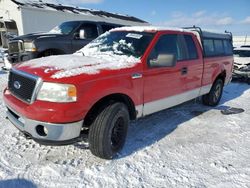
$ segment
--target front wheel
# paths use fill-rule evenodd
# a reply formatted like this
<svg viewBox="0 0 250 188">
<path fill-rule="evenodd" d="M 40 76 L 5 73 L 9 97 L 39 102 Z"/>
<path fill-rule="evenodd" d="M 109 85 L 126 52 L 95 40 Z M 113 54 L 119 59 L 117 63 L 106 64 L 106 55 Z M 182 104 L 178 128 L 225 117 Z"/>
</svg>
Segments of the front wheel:
<svg viewBox="0 0 250 188">
<path fill-rule="evenodd" d="M 102 110 L 96 118 L 90 127 L 89 132 L 89 147 L 92 153 L 93 154 L 101 158 L 107 159 L 111 159 L 123 148 L 126 138 L 129 121 L 129 115 L 127 107 L 122 103 L 118 102 L 109 105 Z"/>
<path fill-rule="evenodd" d="M 223 89 L 223 80 L 221 79 L 217 79 L 214 83 L 209 93 L 203 96 L 202 95 L 203 104 L 210 106 L 214 106 L 218 105 L 218 104 L 220 101 L 222 95 Z"/>
</svg>

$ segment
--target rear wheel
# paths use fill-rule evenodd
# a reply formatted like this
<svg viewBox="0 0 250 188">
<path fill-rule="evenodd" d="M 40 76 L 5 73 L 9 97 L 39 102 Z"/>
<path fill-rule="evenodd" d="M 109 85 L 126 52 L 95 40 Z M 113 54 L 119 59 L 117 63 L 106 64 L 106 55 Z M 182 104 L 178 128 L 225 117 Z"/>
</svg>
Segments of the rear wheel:
<svg viewBox="0 0 250 188">
<path fill-rule="evenodd" d="M 97 156 L 101 158 L 107 159 L 111 159 L 123 148 L 126 138 L 129 121 L 129 115 L 127 107 L 122 103 L 118 102 L 107 106 L 101 111 L 90 127 L 89 132 L 89 147 L 92 153 Z"/>
<path fill-rule="evenodd" d="M 203 104 L 210 106 L 216 106 L 220 101 L 222 95 L 223 89 L 223 80 L 221 79 L 217 79 L 214 83 L 209 93 L 203 96 L 202 95 Z"/>
</svg>

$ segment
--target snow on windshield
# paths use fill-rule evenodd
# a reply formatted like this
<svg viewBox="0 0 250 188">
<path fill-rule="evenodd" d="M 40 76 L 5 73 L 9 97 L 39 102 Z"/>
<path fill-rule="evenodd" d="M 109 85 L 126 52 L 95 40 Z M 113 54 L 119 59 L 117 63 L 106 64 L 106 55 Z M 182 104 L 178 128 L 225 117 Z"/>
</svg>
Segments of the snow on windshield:
<svg viewBox="0 0 250 188">
<path fill-rule="evenodd" d="M 137 58 L 141 58 L 144 53 L 151 40 L 152 40 L 153 34 L 149 33 L 141 33 L 122 31 L 118 31 L 120 32 L 107 32 L 96 39 L 90 43 L 80 50 L 79 51 L 78 53 L 81 53 L 86 56 L 101 56 L 105 55 L 118 56 L 126 56 L 132 58 L 132 57 Z"/>
</svg>

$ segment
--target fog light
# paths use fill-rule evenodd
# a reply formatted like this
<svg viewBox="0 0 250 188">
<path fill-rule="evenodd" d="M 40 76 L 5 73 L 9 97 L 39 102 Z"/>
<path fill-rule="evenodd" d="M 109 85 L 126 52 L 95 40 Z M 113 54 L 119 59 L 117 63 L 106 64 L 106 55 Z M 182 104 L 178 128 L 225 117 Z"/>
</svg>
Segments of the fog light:
<svg viewBox="0 0 250 188">
<path fill-rule="evenodd" d="M 43 136 L 44 137 L 48 135 L 48 130 L 45 126 L 41 125 L 39 125 L 36 127 L 36 131 L 39 136 Z"/>
</svg>

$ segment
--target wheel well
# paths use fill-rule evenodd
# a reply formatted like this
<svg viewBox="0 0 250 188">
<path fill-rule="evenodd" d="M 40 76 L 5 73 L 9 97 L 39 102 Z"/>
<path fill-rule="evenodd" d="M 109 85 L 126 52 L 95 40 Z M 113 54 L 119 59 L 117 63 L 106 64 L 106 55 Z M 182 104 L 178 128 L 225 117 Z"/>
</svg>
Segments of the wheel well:
<svg viewBox="0 0 250 188">
<path fill-rule="evenodd" d="M 226 71 L 225 70 L 219 74 L 216 78 L 215 81 L 218 79 L 222 79 L 223 83 L 225 83 L 226 75 Z"/>
<path fill-rule="evenodd" d="M 45 54 L 47 53 L 51 53 L 51 51 L 53 55 L 58 55 L 63 54 L 65 53 L 61 50 L 57 49 L 47 49 L 43 51 L 37 56 L 41 57 L 48 56 L 48 55 Z"/>
<path fill-rule="evenodd" d="M 86 127 L 90 126 L 97 116 L 106 106 L 116 102 L 120 102 L 124 103 L 127 107 L 129 112 L 130 118 L 132 120 L 136 119 L 136 111 L 135 106 L 131 98 L 126 95 L 122 94 L 111 94 L 101 99 L 93 105 L 93 107 L 89 110 L 84 119 L 84 126 Z"/>
</svg>

